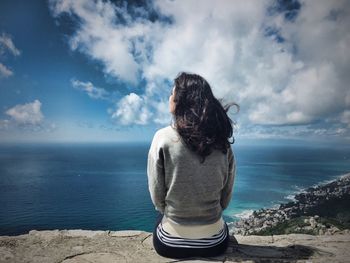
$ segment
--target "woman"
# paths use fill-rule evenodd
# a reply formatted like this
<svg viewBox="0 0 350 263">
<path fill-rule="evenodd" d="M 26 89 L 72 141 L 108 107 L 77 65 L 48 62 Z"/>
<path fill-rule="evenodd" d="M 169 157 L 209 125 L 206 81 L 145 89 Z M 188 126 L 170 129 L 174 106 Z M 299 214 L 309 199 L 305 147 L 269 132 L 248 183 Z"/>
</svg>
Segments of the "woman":
<svg viewBox="0 0 350 263">
<path fill-rule="evenodd" d="M 219 101 L 215 98 L 207 81 L 200 76 L 195 74 L 181 73 L 176 77 L 169 101 L 169 110 L 173 116 L 172 124 L 157 131 L 154 136 L 148 155 L 148 164 L 147 169 L 149 190 L 153 204 L 160 213 L 153 234 L 153 245 L 158 254 L 166 257 L 175 258 L 216 256 L 224 252 L 228 246 L 229 238 L 227 225 L 222 216 L 222 212 L 228 205 L 231 199 L 235 173 L 235 161 L 231 146 L 229 139 L 233 134 L 232 122 L 227 115 L 228 107 L 238 104 L 233 104 L 223 107 Z"/>
</svg>

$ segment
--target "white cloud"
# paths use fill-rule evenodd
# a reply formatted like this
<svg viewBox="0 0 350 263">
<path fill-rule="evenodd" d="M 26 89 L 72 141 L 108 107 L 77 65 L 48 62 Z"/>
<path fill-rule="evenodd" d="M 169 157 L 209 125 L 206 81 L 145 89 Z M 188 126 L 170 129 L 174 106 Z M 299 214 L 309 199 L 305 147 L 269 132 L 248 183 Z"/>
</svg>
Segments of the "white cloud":
<svg viewBox="0 0 350 263">
<path fill-rule="evenodd" d="M 9 120 L 1 120 L 0 118 L 0 130 L 7 130 L 9 127 Z"/>
<path fill-rule="evenodd" d="M 80 25 L 70 40 L 71 48 L 84 53 L 103 64 L 106 73 L 136 86 L 145 81 L 144 94 L 138 95 L 131 93 L 120 100 L 117 110 L 111 116 L 125 124 L 144 124 L 151 121 L 160 124 L 167 124 L 171 118 L 167 110 L 167 97 L 172 87 L 168 85 L 180 70 L 198 73 L 207 79 L 212 86 L 214 94 L 228 101 L 233 100 L 239 103 L 242 109 L 239 118 L 241 130 L 256 125 L 262 129 L 268 129 L 265 125 L 310 125 L 305 132 L 311 132 L 314 123 L 323 123 L 327 130 L 348 129 L 347 124 L 339 121 L 350 106 L 350 92 L 348 85 L 350 78 L 350 53 L 347 49 L 350 45 L 350 6 L 347 1 L 301 1 L 301 7 L 294 21 L 285 20 L 283 12 L 269 17 L 266 10 L 275 1 L 201 1 L 200 5 L 195 1 L 154 1 L 154 9 L 160 14 L 171 17 L 171 24 L 160 21 L 152 22 L 143 15 L 136 18 L 131 16 L 126 6 L 118 7 L 110 2 L 95 1 L 85 2 L 68 0 L 51 1 L 51 10 L 56 17 L 65 12 L 80 18 Z M 274 29 L 285 41 L 277 42 L 275 36 L 266 36 L 266 28 Z M 270 128 L 283 133 L 282 128 Z M 149 118 L 151 112 L 154 118 Z"/>
<path fill-rule="evenodd" d="M 6 54 L 8 52 L 15 56 L 19 56 L 21 53 L 15 46 L 10 36 L 4 33 L 2 33 L 2 34 L 0 37 L 0 59 L 2 59 L 5 53 Z M 6 78 L 11 76 L 14 74 L 12 70 L 10 70 L 7 66 L 0 62 L 0 77 L 2 77 Z"/>
<path fill-rule="evenodd" d="M 5 66 L 5 65 L 0 62 L 0 77 L 3 76 L 1 77 L 5 77 L 5 78 L 13 75 L 13 71 L 12 71 Z"/>
<path fill-rule="evenodd" d="M 345 1 L 303 1 L 300 13 L 294 23 L 275 18 L 271 23 L 281 28 L 281 32 L 287 41 L 281 45 L 290 55 L 294 61 L 300 61 L 300 67 L 293 70 L 288 75 L 278 74 L 276 84 L 280 82 L 284 83 L 279 91 L 277 86 L 261 100 L 268 107 L 270 112 L 267 116 L 271 119 L 280 119 L 280 124 L 293 124 L 293 120 L 300 124 L 307 122 L 319 121 L 333 115 L 340 115 L 350 104 L 348 100 L 350 92 L 347 86 L 349 81 L 350 57 L 349 52 L 345 52 L 343 45 L 350 45 L 350 34 L 348 30 L 350 23 L 349 15 L 350 7 Z M 332 12 L 338 12 L 338 19 L 333 19 L 328 18 Z M 298 113 L 294 118 L 288 119 L 292 112 Z M 293 63 L 286 69 L 292 69 Z M 287 48 L 294 45 L 294 50 Z M 258 110 L 252 108 L 254 114 Z M 274 81 L 268 85 L 273 86 Z"/>
<path fill-rule="evenodd" d="M 30 124 L 31 125 L 37 125 L 43 122 L 44 117 L 41 111 L 41 103 L 39 100 L 35 100 L 35 101 L 31 103 L 21 104 L 15 106 L 11 108 L 6 111 L 6 114 L 10 116 L 17 124 L 22 125 Z"/>
<path fill-rule="evenodd" d="M 0 37 L 0 55 L 2 54 L 7 50 L 15 56 L 19 56 L 21 53 L 21 51 L 15 47 L 15 46 L 10 36 L 4 33 L 2 33 L 2 34 Z"/>
<path fill-rule="evenodd" d="M 81 20 L 80 26 L 73 36 L 70 40 L 70 46 L 72 50 L 77 50 L 88 55 L 94 60 L 101 62 L 106 73 L 136 85 L 138 72 L 140 68 L 137 62 L 137 58 L 144 56 L 142 41 L 136 41 L 137 37 L 145 36 L 149 30 L 147 24 L 151 23 L 147 21 L 142 21 L 139 23 L 131 23 L 132 18 L 127 12 L 126 7 L 118 7 L 109 2 L 95 1 L 86 1 L 62 0 L 60 1 L 50 1 L 50 6 L 54 16 L 57 16 L 64 12 L 71 14 L 77 15 Z M 126 22 L 126 26 L 117 26 L 115 23 L 121 20 Z M 132 53 L 135 47 L 135 56 Z M 134 47 L 134 40 L 137 42 Z"/>
<path fill-rule="evenodd" d="M 143 98 L 134 93 L 130 93 L 130 94 L 124 97 L 117 103 L 117 107 L 115 111 L 111 113 L 112 119 L 116 120 L 124 125 L 128 125 L 133 123 L 143 125 L 148 123 L 151 117 L 151 113 L 145 106 L 145 102 Z"/>
<path fill-rule="evenodd" d="M 157 124 L 163 125 L 164 124 L 168 124 L 171 122 L 171 118 L 169 112 L 169 106 L 168 101 L 162 101 L 158 102 L 154 102 L 154 106 L 152 106 L 156 109 L 155 112 L 155 116 L 153 117 L 153 121 Z"/>
<path fill-rule="evenodd" d="M 59 128 L 56 123 L 49 121 L 45 121 L 44 116 L 41 110 L 42 103 L 37 99 L 32 102 L 21 104 L 16 105 L 6 110 L 5 113 L 10 118 L 6 119 L 0 119 L 0 130 L 6 130 L 10 134 L 9 132 L 13 133 L 20 132 L 26 132 L 24 133 L 33 132 L 43 132 L 50 133 L 55 131 Z"/>
<path fill-rule="evenodd" d="M 343 123 L 347 125 L 347 128 L 350 128 L 350 110 L 346 110 L 341 114 L 340 119 L 341 123 Z"/>
<path fill-rule="evenodd" d="M 108 94 L 104 89 L 96 87 L 90 82 L 84 82 L 77 80 L 71 80 L 71 82 L 74 88 L 81 90 L 87 93 L 89 97 L 93 98 L 94 99 L 106 99 L 108 98 Z"/>
</svg>

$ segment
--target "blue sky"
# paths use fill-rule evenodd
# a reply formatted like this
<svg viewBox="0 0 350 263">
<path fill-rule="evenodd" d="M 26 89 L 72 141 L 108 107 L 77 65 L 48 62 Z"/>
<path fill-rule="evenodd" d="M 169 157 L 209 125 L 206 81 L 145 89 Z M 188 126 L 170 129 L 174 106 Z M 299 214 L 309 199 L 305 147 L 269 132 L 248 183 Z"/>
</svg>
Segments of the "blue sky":
<svg viewBox="0 0 350 263">
<path fill-rule="evenodd" d="M 232 110 L 229 115 L 236 121 L 235 136 L 237 141 L 262 140 L 349 142 L 350 114 L 349 63 L 350 29 L 350 5 L 348 1 L 203 1 L 141 1 L 77 1 L 69 0 L 31 1 L 3 0 L 0 4 L 0 142 L 39 142 L 150 141 L 156 130 L 169 124 L 171 119 L 167 104 L 174 77 L 181 71 L 193 72 L 201 75 L 209 81 L 216 96 L 226 102 L 235 101 L 242 107 L 238 115 Z"/>
</svg>

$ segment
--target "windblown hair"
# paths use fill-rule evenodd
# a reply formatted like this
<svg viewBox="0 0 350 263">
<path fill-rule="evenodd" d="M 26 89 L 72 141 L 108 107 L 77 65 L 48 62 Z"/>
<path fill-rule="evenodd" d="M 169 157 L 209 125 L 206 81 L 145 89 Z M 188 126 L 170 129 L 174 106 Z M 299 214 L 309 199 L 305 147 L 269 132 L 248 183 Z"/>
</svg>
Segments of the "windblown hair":
<svg viewBox="0 0 350 263">
<path fill-rule="evenodd" d="M 229 108 L 234 105 L 239 111 L 239 105 L 235 103 L 230 103 L 223 106 L 220 100 L 216 99 L 213 94 L 210 86 L 204 78 L 198 75 L 182 72 L 174 79 L 175 91 L 174 101 L 175 103 L 175 109 L 173 115 L 174 125 L 185 144 L 193 151 L 197 153 L 201 158 L 201 163 L 205 162 L 205 158 L 215 149 L 219 149 L 226 154 L 227 150 L 234 141 L 232 124 L 235 124 L 227 115 Z M 228 141 L 232 136 L 232 142 Z"/>
</svg>

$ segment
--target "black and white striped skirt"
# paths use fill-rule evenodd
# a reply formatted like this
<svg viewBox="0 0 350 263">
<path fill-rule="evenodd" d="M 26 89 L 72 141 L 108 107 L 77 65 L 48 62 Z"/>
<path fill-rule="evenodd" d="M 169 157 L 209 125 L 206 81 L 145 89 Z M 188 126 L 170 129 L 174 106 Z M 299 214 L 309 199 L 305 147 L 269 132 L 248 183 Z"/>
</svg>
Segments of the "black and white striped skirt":
<svg viewBox="0 0 350 263">
<path fill-rule="evenodd" d="M 163 229 L 162 223 L 160 223 L 157 228 L 157 236 L 160 241 L 164 244 L 171 247 L 192 248 L 208 248 L 213 247 L 219 244 L 224 241 L 228 234 L 227 231 L 226 227 L 225 227 L 218 233 L 210 237 L 206 238 L 192 239 L 188 238 L 184 238 L 173 236 L 167 232 Z"/>
<path fill-rule="evenodd" d="M 158 219 L 155 227 L 153 231 L 153 244 L 155 249 L 158 254 L 165 257 L 174 258 L 199 257 L 211 257 L 219 255 L 225 252 L 228 246 L 229 242 L 229 236 L 228 227 L 226 223 L 224 224 L 224 228 L 218 233 L 210 237 L 197 239 L 177 237 L 170 234 L 163 229 L 161 219 L 162 218 Z"/>
</svg>

